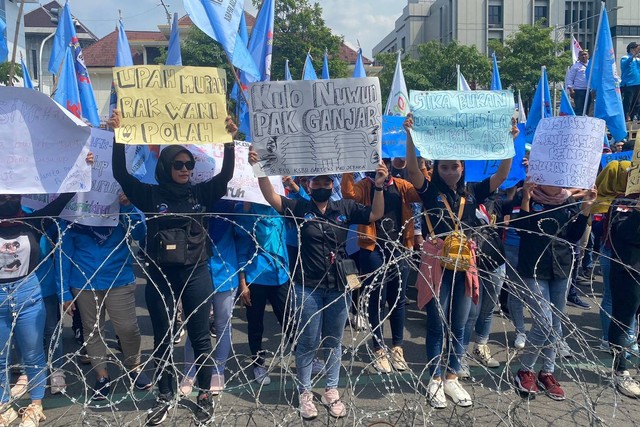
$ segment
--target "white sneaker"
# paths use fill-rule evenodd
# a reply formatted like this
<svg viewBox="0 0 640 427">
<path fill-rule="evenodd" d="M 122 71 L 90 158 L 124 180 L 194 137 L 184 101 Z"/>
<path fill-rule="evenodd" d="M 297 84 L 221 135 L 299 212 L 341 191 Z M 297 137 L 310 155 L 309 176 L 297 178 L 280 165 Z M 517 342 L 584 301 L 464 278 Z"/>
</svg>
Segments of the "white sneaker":
<svg viewBox="0 0 640 427">
<path fill-rule="evenodd" d="M 50 391 L 52 395 L 63 393 L 66 391 L 66 378 L 64 372 L 61 370 L 54 370 L 50 378 Z"/>
<path fill-rule="evenodd" d="M 25 395 L 27 391 L 28 379 L 27 375 L 20 375 L 17 380 L 16 384 L 12 387 L 10 391 L 10 395 L 12 398 L 19 399 Z"/>
<path fill-rule="evenodd" d="M 573 356 L 571 348 L 569 346 L 564 339 L 561 339 L 556 342 L 557 348 L 557 355 L 558 355 L 564 358 L 572 358 Z"/>
<path fill-rule="evenodd" d="M 268 385 L 271 383 L 271 379 L 268 374 L 267 370 L 262 366 L 257 366 L 253 368 L 253 372 L 255 380 L 262 385 Z"/>
<path fill-rule="evenodd" d="M 470 396 L 466 390 L 461 386 L 457 378 L 456 379 L 444 380 L 444 393 L 451 398 L 454 403 L 458 406 L 463 407 L 468 407 L 472 405 L 472 400 Z"/>
<path fill-rule="evenodd" d="M 427 399 L 429 403 L 433 408 L 438 409 L 442 409 L 447 407 L 447 403 L 444 391 L 444 388 L 442 380 L 431 379 L 428 385 L 427 390 Z"/>
<path fill-rule="evenodd" d="M 620 374 L 616 373 L 615 378 L 615 385 L 619 392 L 624 395 L 629 397 L 636 398 L 640 398 L 640 383 L 632 378 L 627 370 Z"/>
<path fill-rule="evenodd" d="M 492 357 L 490 349 L 487 344 L 476 344 L 473 353 L 475 359 L 479 361 L 483 365 L 490 368 L 496 368 L 500 366 L 500 364 L 497 360 Z"/>
<path fill-rule="evenodd" d="M 17 411 L 12 407 L 8 405 L 2 405 L 0 408 L 0 426 L 8 426 L 17 419 L 19 415 Z"/>
<path fill-rule="evenodd" d="M 460 363 L 460 368 L 457 373 L 458 377 L 464 379 L 470 378 L 471 377 L 469 365 L 468 360 L 466 356 L 462 356 Z"/>
<path fill-rule="evenodd" d="M 524 348 L 526 343 L 526 334 L 524 333 L 517 333 L 514 343 L 514 347 L 519 350 Z"/>
</svg>

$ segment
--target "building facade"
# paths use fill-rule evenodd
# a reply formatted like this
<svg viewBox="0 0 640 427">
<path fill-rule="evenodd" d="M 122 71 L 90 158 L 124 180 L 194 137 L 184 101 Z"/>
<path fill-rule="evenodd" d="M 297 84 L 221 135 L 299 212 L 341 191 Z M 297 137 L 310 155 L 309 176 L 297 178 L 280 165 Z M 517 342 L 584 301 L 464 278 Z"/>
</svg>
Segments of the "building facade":
<svg viewBox="0 0 640 427">
<path fill-rule="evenodd" d="M 27 52 L 25 46 L 25 34 L 24 27 L 20 26 L 17 40 L 15 40 L 16 23 L 19 11 L 20 1 L 16 0 L 0 0 L 0 18 L 5 21 L 6 25 L 5 36 L 9 52 L 9 57 L 8 59 L 10 62 L 14 46 L 17 45 L 16 58 L 16 62 L 19 63 L 21 54 L 24 58 Z M 39 0 L 25 0 L 25 4 L 33 3 L 37 3 Z"/>
<path fill-rule="evenodd" d="M 544 25 L 553 27 L 552 37 L 559 41 L 575 36 L 583 48 L 593 50 L 601 5 L 601 0 L 409 0 L 401 15 L 396 21 L 394 30 L 372 49 L 374 55 L 383 52 L 394 52 L 401 48 L 406 54 L 417 56 L 417 45 L 433 40 L 446 44 L 454 40 L 465 45 L 475 45 L 480 52 L 491 53 L 488 45 L 491 38 L 503 41 L 523 24 L 533 24 L 544 19 Z M 608 0 L 606 6 L 609 11 L 609 18 L 616 53 L 619 58 L 626 53 L 626 45 L 630 42 L 640 40 L 640 0 Z"/>
</svg>

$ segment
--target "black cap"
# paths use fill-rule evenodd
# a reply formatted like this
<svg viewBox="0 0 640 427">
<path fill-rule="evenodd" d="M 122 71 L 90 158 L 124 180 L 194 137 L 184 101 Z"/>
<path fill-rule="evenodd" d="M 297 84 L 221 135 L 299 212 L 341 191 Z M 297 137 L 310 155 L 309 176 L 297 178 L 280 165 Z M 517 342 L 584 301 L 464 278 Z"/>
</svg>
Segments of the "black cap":
<svg viewBox="0 0 640 427">
<path fill-rule="evenodd" d="M 324 174 L 325 175 L 320 175 L 310 176 L 309 179 L 310 181 L 315 180 L 319 180 L 323 179 L 331 181 L 333 181 L 330 175 Z"/>
<path fill-rule="evenodd" d="M 639 46 L 638 45 L 636 42 L 632 42 L 627 45 L 627 51 L 631 51 L 629 50 L 634 49 Z"/>
</svg>

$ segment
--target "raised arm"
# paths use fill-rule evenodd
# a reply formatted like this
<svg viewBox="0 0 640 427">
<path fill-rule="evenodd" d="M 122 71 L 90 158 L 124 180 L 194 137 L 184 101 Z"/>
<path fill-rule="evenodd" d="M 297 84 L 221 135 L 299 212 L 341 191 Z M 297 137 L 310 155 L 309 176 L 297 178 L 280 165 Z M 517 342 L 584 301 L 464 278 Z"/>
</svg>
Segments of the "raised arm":
<svg viewBox="0 0 640 427">
<path fill-rule="evenodd" d="M 372 207 L 369 219 L 371 223 L 376 221 L 384 216 L 384 184 L 386 179 L 388 175 L 388 171 L 384 163 L 381 161 L 376 170 L 375 184 L 375 188 L 374 195 L 372 202 Z"/>
<path fill-rule="evenodd" d="M 509 158 L 501 161 L 497 171 L 490 177 L 490 190 L 492 193 L 497 190 L 508 177 L 512 164 L 514 158 Z M 519 134 L 519 130 L 514 120 L 512 120 L 512 125 L 511 132 L 514 142 Z"/>
<path fill-rule="evenodd" d="M 213 205 L 224 196 L 227 194 L 228 184 L 233 177 L 235 168 L 235 142 L 224 143 L 224 154 L 222 167 L 220 172 L 211 179 L 202 183 L 198 184 L 199 190 L 203 196 L 204 202 L 208 210 L 213 209 Z M 227 117 L 225 122 L 227 131 L 232 135 L 234 140 L 238 129 L 231 117 Z"/>
<path fill-rule="evenodd" d="M 411 132 L 414 122 L 412 114 L 408 114 L 404 124 L 407 135 L 406 144 L 406 166 L 408 175 L 408 179 L 416 189 L 422 189 L 426 179 L 422 171 L 420 170 L 417 159 L 415 146 L 412 139 Z"/>
<path fill-rule="evenodd" d="M 282 202 L 281 197 L 278 193 L 276 193 L 271 182 L 268 177 L 259 177 L 258 180 L 260 189 L 262 194 L 265 199 L 278 213 L 283 214 L 283 206 Z M 254 149 L 252 145 L 249 150 L 248 159 L 249 164 L 253 166 L 258 163 L 259 159 L 257 152 Z"/>
</svg>

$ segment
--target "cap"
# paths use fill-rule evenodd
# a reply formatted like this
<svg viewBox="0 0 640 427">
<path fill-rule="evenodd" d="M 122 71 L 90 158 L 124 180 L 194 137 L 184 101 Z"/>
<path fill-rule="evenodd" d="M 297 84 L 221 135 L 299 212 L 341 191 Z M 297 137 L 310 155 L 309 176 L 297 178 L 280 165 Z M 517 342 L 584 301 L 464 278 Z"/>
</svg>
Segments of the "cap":
<svg viewBox="0 0 640 427">
<path fill-rule="evenodd" d="M 632 42 L 627 45 L 627 51 L 628 51 L 637 47 L 638 47 L 638 44 L 636 42 Z"/>
<path fill-rule="evenodd" d="M 323 179 L 331 181 L 333 181 L 330 175 L 323 174 L 325 175 L 319 175 L 311 176 L 310 175 L 309 180 L 319 180 Z"/>
</svg>

